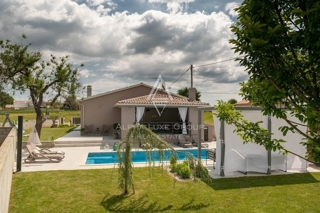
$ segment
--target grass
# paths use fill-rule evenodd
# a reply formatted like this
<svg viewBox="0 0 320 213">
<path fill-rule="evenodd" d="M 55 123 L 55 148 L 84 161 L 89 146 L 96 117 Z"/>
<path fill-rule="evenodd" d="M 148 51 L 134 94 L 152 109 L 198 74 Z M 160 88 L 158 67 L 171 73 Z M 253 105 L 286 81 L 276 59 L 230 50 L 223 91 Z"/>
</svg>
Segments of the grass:
<svg viewBox="0 0 320 213">
<path fill-rule="evenodd" d="M 40 140 L 43 141 L 51 141 L 51 138 L 56 139 L 66 134 L 76 127 L 77 126 L 66 126 L 66 127 L 48 128 L 42 128 L 41 133 Z M 33 130 L 29 129 L 27 131 L 26 129 L 24 135 L 28 134 Z M 24 136 L 23 139 L 23 141 L 27 141 L 28 139 L 29 138 Z"/>
<path fill-rule="evenodd" d="M 214 125 L 213 117 L 212 112 L 210 112 L 206 111 L 208 112 L 204 112 L 204 122 L 205 124 Z"/>
<path fill-rule="evenodd" d="M 0 111 L 0 113 L 8 113 L 11 115 L 9 116 L 11 120 L 16 121 L 18 120 L 18 116 L 23 116 L 24 120 L 34 120 L 36 119 L 36 115 L 33 109 L 21 109 L 17 110 L 4 110 Z M 69 122 L 72 118 L 73 117 L 80 117 L 80 111 L 71 111 L 59 110 L 51 109 L 53 110 L 49 110 L 49 118 L 52 117 L 56 116 L 60 117 L 64 117 L 66 122 Z M 2 115 L 0 117 L 0 123 L 2 124 L 3 120 L 4 122 L 5 117 L 6 116 Z M 45 109 L 43 109 L 44 114 L 45 113 Z"/>
<path fill-rule="evenodd" d="M 113 169 L 57 171 L 19 173 L 14 174 L 13 178 L 9 213 L 15 213 L 19 212 L 30 213 L 52 212 L 57 213 L 62 212 L 66 213 L 79 212 L 93 213 L 106 212 L 200 212 L 274 212 L 319 212 L 320 206 L 319 200 L 320 192 L 320 173 L 309 173 L 289 175 L 256 177 L 215 179 L 208 183 L 200 181 L 183 181 L 174 182 L 172 177 L 165 172 L 161 173 L 157 167 L 151 177 L 148 168 L 135 168 L 134 176 L 136 193 L 125 196 L 121 196 L 121 191 L 117 186 L 117 170 Z"/>
</svg>

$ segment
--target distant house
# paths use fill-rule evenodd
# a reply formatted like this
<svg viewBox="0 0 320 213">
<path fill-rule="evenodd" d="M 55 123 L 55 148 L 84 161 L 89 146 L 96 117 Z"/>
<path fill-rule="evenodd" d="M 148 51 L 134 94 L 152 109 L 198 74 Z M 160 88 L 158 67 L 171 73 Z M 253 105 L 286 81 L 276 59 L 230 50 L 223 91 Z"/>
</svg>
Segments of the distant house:
<svg viewBox="0 0 320 213">
<path fill-rule="evenodd" d="M 88 90 L 88 97 L 80 101 L 81 109 L 81 126 L 83 127 L 93 125 L 95 130 L 97 131 L 101 130 L 103 125 L 106 125 L 110 127 L 115 123 L 119 123 L 121 128 L 121 138 L 123 138 L 127 132 L 129 127 L 135 123 L 144 124 L 154 132 L 158 134 L 174 135 L 181 134 L 197 134 L 198 130 L 199 129 L 191 127 L 198 124 L 198 112 L 196 108 L 210 105 L 207 103 L 197 101 L 192 97 L 188 98 L 174 93 L 168 93 L 162 90 L 157 91 L 157 93 L 151 94 L 153 90 L 153 87 L 142 83 L 138 84 L 100 94 L 91 97 L 91 86 Z"/>
<path fill-rule="evenodd" d="M 234 105 L 237 107 L 251 107 L 251 105 L 250 101 L 244 100 L 238 102 Z"/>
<path fill-rule="evenodd" d="M 33 106 L 32 102 L 28 100 L 27 101 L 25 100 L 14 100 L 13 107 L 15 109 L 28 108 Z"/>
</svg>

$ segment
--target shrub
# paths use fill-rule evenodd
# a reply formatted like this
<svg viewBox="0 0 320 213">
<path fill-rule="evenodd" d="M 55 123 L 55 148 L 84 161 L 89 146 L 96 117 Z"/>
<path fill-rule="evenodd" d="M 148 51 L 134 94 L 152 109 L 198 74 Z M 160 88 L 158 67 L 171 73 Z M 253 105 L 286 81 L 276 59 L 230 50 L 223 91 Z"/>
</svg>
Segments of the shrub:
<svg viewBox="0 0 320 213">
<path fill-rule="evenodd" d="M 170 171 L 174 173 L 177 172 L 177 156 L 176 155 L 172 155 L 170 158 Z"/>
<path fill-rule="evenodd" d="M 58 127 L 62 128 L 67 127 L 69 127 L 69 125 L 65 124 L 60 124 Z"/>
<path fill-rule="evenodd" d="M 170 159 L 170 165 L 173 164 L 177 164 L 177 155 L 175 154 L 171 156 Z"/>
<path fill-rule="evenodd" d="M 170 172 L 176 173 L 177 171 L 177 164 L 170 164 Z"/>
<path fill-rule="evenodd" d="M 201 162 L 199 162 L 195 165 L 194 172 L 194 176 L 203 179 L 201 178 L 205 178 L 205 179 L 209 177 L 210 177 L 209 173 L 206 167 L 203 166 Z"/>
<path fill-rule="evenodd" d="M 182 164 L 178 164 L 177 166 L 177 170 L 178 176 L 179 174 L 181 178 L 190 178 L 191 174 L 191 170 L 189 166 L 187 164 L 183 163 Z"/>
</svg>

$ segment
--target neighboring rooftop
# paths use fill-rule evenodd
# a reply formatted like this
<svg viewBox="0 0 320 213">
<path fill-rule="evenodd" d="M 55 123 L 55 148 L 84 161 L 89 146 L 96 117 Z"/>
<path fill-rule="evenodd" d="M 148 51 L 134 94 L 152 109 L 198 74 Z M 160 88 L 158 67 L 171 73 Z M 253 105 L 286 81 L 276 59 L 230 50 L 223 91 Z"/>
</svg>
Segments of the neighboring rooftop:
<svg viewBox="0 0 320 213">
<path fill-rule="evenodd" d="M 250 101 L 244 100 L 238 102 L 234 105 L 239 106 L 243 106 L 243 105 L 247 106 L 251 106 L 251 105 Z"/>
</svg>

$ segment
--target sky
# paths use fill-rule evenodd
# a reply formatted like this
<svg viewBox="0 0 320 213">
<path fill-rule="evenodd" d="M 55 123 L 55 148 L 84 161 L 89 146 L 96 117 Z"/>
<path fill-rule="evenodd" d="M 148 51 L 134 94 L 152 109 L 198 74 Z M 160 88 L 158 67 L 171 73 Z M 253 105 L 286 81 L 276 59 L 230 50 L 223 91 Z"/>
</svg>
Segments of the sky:
<svg viewBox="0 0 320 213">
<path fill-rule="evenodd" d="M 59 56 L 70 55 L 71 61 L 75 66 L 84 63 L 84 67 L 80 69 L 81 81 L 83 85 L 92 85 L 92 91 L 93 95 L 143 82 L 152 86 L 160 73 L 172 93 L 183 87 L 190 87 L 191 78 L 190 73 L 187 69 L 193 64 L 194 87 L 201 92 L 201 101 L 215 105 L 217 100 L 227 100 L 234 98 L 240 102 L 241 98 L 238 94 L 240 87 L 239 83 L 247 80 L 248 76 L 244 67 L 240 67 L 237 61 L 229 60 L 239 56 L 233 52 L 229 39 L 234 37 L 230 28 L 237 20 L 237 14 L 233 9 L 241 4 L 241 1 L 211 0 L 58 0 L 0 0 L 0 40 L 8 39 L 15 43 L 21 43 L 21 35 L 25 34 L 28 38 L 22 42 L 32 43 L 31 49 L 43 51 L 45 61 L 49 59 L 50 53 Z M 26 99 L 25 95 L 16 94 L 15 99 Z"/>
</svg>

